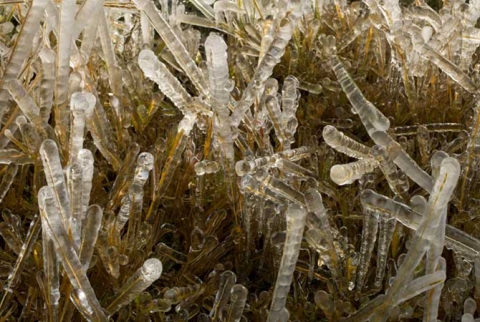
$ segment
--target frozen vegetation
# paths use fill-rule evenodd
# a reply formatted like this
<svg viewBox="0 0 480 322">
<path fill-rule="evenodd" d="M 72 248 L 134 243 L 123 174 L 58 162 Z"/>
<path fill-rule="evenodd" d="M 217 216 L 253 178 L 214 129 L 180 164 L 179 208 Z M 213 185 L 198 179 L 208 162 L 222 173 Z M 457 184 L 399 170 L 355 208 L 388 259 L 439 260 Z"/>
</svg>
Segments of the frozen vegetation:
<svg viewBox="0 0 480 322">
<path fill-rule="evenodd" d="M 216 0 L 10 0 L 0 2 L 0 281 L 0 321 L 197 321 L 201 322 L 372 321 L 480 322 L 480 164 L 480 0 L 431 1 L 365 0 Z"/>
</svg>

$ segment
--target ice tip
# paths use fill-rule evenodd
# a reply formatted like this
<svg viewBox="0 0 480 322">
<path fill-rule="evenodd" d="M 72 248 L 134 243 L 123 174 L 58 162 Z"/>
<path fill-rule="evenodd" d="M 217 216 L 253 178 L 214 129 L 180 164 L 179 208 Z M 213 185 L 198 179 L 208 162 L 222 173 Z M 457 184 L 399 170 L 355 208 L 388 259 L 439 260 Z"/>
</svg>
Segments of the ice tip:
<svg viewBox="0 0 480 322">
<path fill-rule="evenodd" d="M 158 279 L 161 275 L 163 268 L 162 262 L 159 259 L 155 258 L 150 258 L 145 261 L 142 267 L 142 273 L 145 279 L 150 281 L 152 282 Z"/>
<path fill-rule="evenodd" d="M 149 49 L 144 49 L 139 53 L 138 58 L 138 63 L 143 72 L 148 76 L 154 73 L 155 65 L 158 60 L 155 54 Z"/>
<path fill-rule="evenodd" d="M 347 174 L 344 168 L 340 165 L 334 165 L 330 170 L 330 179 L 338 185 L 344 185 L 349 183 L 346 177 L 347 177 Z"/>
<path fill-rule="evenodd" d="M 213 50 L 219 51 L 222 50 L 226 50 L 227 46 L 222 36 L 215 32 L 211 32 L 207 38 L 205 42 L 205 46 L 206 48 L 210 47 Z"/>
<path fill-rule="evenodd" d="M 38 199 L 41 202 L 39 203 L 40 205 L 47 199 L 52 199 L 53 197 L 53 189 L 50 187 L 46 185 L 46 186 L 41 187 L 38 191 L 37 195 Z"/>
<path fill-rule="evenodd" d="M 144 49 L 142 50 L 141 50 L 138 56 L 138 60 L 139 62 L 144 61 L 148 61 L 152 59 L 152 58 L 156 58 L 156 57 L 152 50 L 148 49 Z"/>
<path fill-rule="evenodd" d="M 447 173 L 454 176 L 459 176 L 461 167 L 459 162 L 456 158 L 452 157 L 447 157 L 442 160 L 441 165 L 441 169 Z"/>
<path fill-rule="evenodd" d="M 40 147 L 40 151 L 43 152 L 41 151 L 45 152 L 47 150 L 53 149 L 58 150 L 58 147 L 56 142 L 51 139 L 45 139 L 42 143 Z"/>
<path fill-rule="evenodd" d="M 96 97 L 92 93 L 84 92 L 76 92 L 72 94 L 71 99 L 71 107 L 75 110 L 85 110 L 92 109 L 94 106 L 96 102 Z"/>
<path fill-rule="evenodd" d="M 150 153 L 146 152 L 142 152 L 138 157 L 137 165 L 144 167 L 149 171 L 153 169 L 154 163 L 154 156 Z"/>
<path fill-rule="evenodd" d="M 327 137 L 332 134 L 336 132 L 337 132 L 337 130 L 334 126 L 330 125 L 326 125 L 323 130 L 322 133 L 322 134 L 325 139 L 326 135 Z"/>
<path fill-rule="evenodd" d="M 301 214 L 306 213 L 306 209 L 298 204 L 294 203 L 292 203 L 288 205 L 287 210 L 287 216 L 296 216 L 297 214 Z"/>
</svg>

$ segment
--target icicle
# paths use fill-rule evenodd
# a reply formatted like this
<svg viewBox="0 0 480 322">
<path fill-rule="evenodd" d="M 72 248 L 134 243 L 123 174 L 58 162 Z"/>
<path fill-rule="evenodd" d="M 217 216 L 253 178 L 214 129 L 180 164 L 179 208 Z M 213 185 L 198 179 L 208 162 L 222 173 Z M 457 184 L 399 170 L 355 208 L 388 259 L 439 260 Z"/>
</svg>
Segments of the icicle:
<svg viewBox="0 0 480 322">
<path fill-rule="evenodd" d="M 350 31 L 342 37 L 337 46 L 338 53 L 342 51 L 362 34 L 368 30 L 371 26 L 368 16 L 362 16 L 357 19 L 357 20 L 351 31 Z"/>
<path fill-rule="evenodd" d="M 176 169 L 181 159 L 181 155 L 186 147 L 187 139 L 197 119 L 195 115 L 191 114 L 186 114 L 178 126 L 177 133 L 174 143 L 170 151 L 165 165 L 162 171 L 162 173 L 155 192 L 154 199 L 152 202 L 146 217 L 146 220 L 156 211 L 161 199 L 165 195 L 170 184 Z"/>
<path fill-rule="evenodd" d="M 92 188 L 92 182 L 94 170 L 94 160 L 93 155 L 91 151 L 86 149 L 81 149 L 78 154 L 78 162 L 81 166 L 82 170 L 82 198 L 83 212 L 82 221 L 86 213 L 89 205 L 90 195 Z"/>
<path fill-rule="evenodd" d="M 132 245 L 134 244 L 133 240 L 136 238 L 135 233 L 137 230 L 141 220 L 143 204 L 143 188 L 149 176 L 149 172 L 153 169 L 154 156 L 149 153 L 145 152 L 138 155 L 137 166 L 132 184 L 129 189 L 128 195 L 123 198 L 128 200 L 123 201 L 126 203 L 122 207 L 114 227 L 119 235 L 120 232 L 127 220 L 129 220 L 129 224 L 127 236 L 128 238 L 128 244 Z M 128 208 L 124 206 L 128 204 Z"/>
<path fill-rule="evenodd" d="M 279 271 L 276 282 L 269 314 L 267 320 L 268 322 L 285 321 L 285 311 L 287 312 L 285 306 L 287 297 L 292 281 L 295 268 L 298 258 L 305 225 L 306 215 L 307 213 L 304 208 L 294 204 L 290 204 L 286 210 L 287 224 L 287 236 L 285 241 L 283 253 Z"/>
<path fill-rule="evenodd" d="M 191 0 L 192 4 L 203 14 L 209 19 L 213 19 L 214 17 L 214 11 L 212 7 L 208 4 L 207 5 L 207 1 L 203 0 Z"/>
<path fill-rule="evenodd" d="M 127 150 L 126 156 L 118 173 L 112 188 L 109 195 L 109 199 L 110 201 L 106 209 L 113 209 L 117 205 L 117 201 L 120 199 L 119 196 L 125 187 L 127 182 L 130 178 L 128 176 L 131 168 L 132 170 L 135 166 L 135 162 L 140 151 L 140 146 L 136 143 L 132 143 L 130 147 Z"/>
<path fill-rule="evenodd" d="M 207 57 L 208 74 L 211 96 L 210 100 L 212 108 L 215 112 L 214 125 L 214 129 L 217 134 L 221 153 L 224 155 L 227 161 L 226 168 L 233 168 L 234 154 L 232 134 L 230 126 L 230 113 L 227 107 L 230 99 L 230 92 L 231 82 L 229 78 L 229 72 L 227 58 L 227 46 L 222 37 L 211 32 L 205 43 L 205 49 Z"/>
<path fill-rule="evenodd" d="M 218 162 L 205 160 L 196 163 L 194 167 L 195 173 L 196 171 L 197 176 L 203 176 L 204 174 L 208 174 L 215 173 L 220 170 L 220 166 Z"/>
<path fill-rule="evenodd" d="M 14 99 L 22 111 L 29 120 L 35 127 L 37 131 L 44 139 L 49 137 L 53 137 L 53 131 L 51 131 L 51 127 L 41 117 L 39 108 L 18 80 L 14 79 L 8 83 L 8 89 Z"/>
<path fill-rule="evenodd" d="M 237 14 L 237 15 L 246 14 L 246 11 L 242 8 L 240 8 L 239 4 L 225 0 L 219 0 L 214 3 L 215 21 L 217 25 L 224 23 L 228 24 L 232 23 L 231 19 L 229 19 L 228 12 L 233 12 Z M 227 18 L 225 22 L 222 18 L 223 14 Z"/>
<path fill-rule="evenodd" d="M 86 57 L 89 57 L 95 43 L 97 35 L 99 16 L 104 13 L 102 8 L 92 13 L 92 17 L 87 24 L 84 31 L 83 30 L 82 43 L 80 48 L 80 52 Z M 97 1 L 100 2 L 102 1 Z"/>
<path fill-rule="evenodd" d="M 120 163 L 114 149 L 113 144 L 111 140 L 109 124 L 105 117 L 105 113 L 102 107 L 97 100 L 96 105 L 89 105 L 85 112 L 86 118 L 86 122 L 87 128 L 92 136 L 93 139 L 96 146 L 105 158 L 113 167 L 117 171 L 120 167 Z M 107 136 L 106 132 L 109 133 Z"/>
<path fill-rule="evenodd" d="M 397 299 L 395 305 L 401 304 L 401 303 L 406 301 L 424 292 L 443 285 L 444 280 L 445 282 L 446 276 L 445 271 L 441 270 L 434 273 L 425 275 L 418 278 L 410 282 L 405 288 Z"/>
<path fill-rule="evenodd" d="M 130 235 L 130 238 L 133 238 L 135 230 L 133 227 L 137 225 L 138 218 L 142 214 L 138 212 L 138 209 L 141 204 L 140 204 L 143 200 L 143 186 L 138 185 L 132 185 L 129 190 L 128 195 L 123 198 L 121 206 L 119 213 L 115 222 L 115 231 L 111 232 L 119 235 L 126 222 L 130 219 L 132 228 L 131 229 L 129 224 L 128 234 Z M 135 197 L 141 197 L 140 200 L 135 199 Z M 133 200 L 135 204 L 131 204 Z"/>
<path fill-rule="evenodd" d="M 82 201 L 83 193 L 82 175 L 83 173 L 82 168 L 80 164 L 76 162 L 72 165 L 66 166 L 67 182 L 72 216 L 71 221 L 73 237 L 73 241 L 78 249 L 80 247 L 81 227 L 83 216 L 83 199 Z"/>
<path fill-rule="evenodd" d="M 274 39 L 274 32 L 275 28 L 274 23 L 274 18 L 271 14 L 264 19 L 262 31 L 262 36 L 259 55 L 258 62 L 258 67 L 260 66 L 261 62 L 265 56 L 272 43 Z"/>
<path fill-rule="evenodd" d="M 59 214 L 64 227 L 68 234 L 70 239 L 73 238 L 72 223 L 72 216 L 67 187 L 65 181 L 57 145 L 53 140 L 44 140 L 40 148 L 40 155 L 42 159 L 46 178 L 49 186 L 53 191 L 55 200 L 59 207 Z"/>
<path fill-rule="evenodd" d="M 288 184 L 280 180 L 275 178 L 267 173 L 263 170 L 257 171 L 256 179 L 264 186 L 273 192 L 285 198 L 291 202 L 293 202 L 301 206 L 305 206 L 304 195 L 300 192 L 292 187 Z"/>
<path fill-rule="evenodd" d="M 315 152 L 316 149 L 311 147 L 304 146 L 299 148 L 295 149 L 288 150 L 280 152 L 268 157 L 263 157 L 252 160 L 242 160 L 237 162 L 235 166 L 235 170 L 238 176 L 243 176 L 247 174 L 251 174 L 263 167 L 268 168 L 276 166 L 282 158 L 289 161 L 296 161 L 309 156 L 310 154 Z"/>
<path fill-rule="evenodd" d="M 374 129 L 381 131 L 385 131 L 389 129 L 390 125 L 390 121 L 369 101 L 365 98 L 351 77 L 345 69 L 342 63 L 336 55 L 333 55 L 331 59 L 332 68 L 336 75 L 338 80 L 354 109 L 359 116 L 363 124 L 368 128 L 367 124 L 371 124 Z"/>
<path fill-rule="evenodd" d="M 464 304 L 463 308 L 464 314 L 470 314 L 473 316 L 475 313 L 477 309 L 476 301 L 473 298 L 469 297 L 464 302 Z"/>
<path fill-rule="evenodd" d="M 444 283 L 440 283 L 431 289 L 425 294 L 426 306 L 424 310 L 424 314 L 423 319 L 424 322 L 435 322 L 437 321 L 440 299 Z M 443 257 L 438 256 L 438 258 L 435 258 L 435 263 L 433 264 L 438 264 L 438 270 L 436 266 L 429 269 L 427 264 L 426 277 L 429 274 L 433 274 L 436 272 L 442 272 L 446 275 L 447 264 Z M 440 250 L 440 256 L 443 249 L 443 242 Z M 429 256 L 427 254 L 427 261 Z M 430 253 L 433 250 L 429 250 Z"/>
<path fill-rule="evenodd" d="M 54 67 L 56 63 L 56 56 L 54 51 L 48 48 L 44 48 L 39 54 L 39 56 L 42 62 L 42 68 L 43 76 L 41 82 L 40 104 L 39 105 L 40 110 L 40 114 L 44 122 L 48 122 L 50 115 L 53 102 L 53 98 L 55 78 L 55 72 Z"/>
<path fill-rule="evenodd" d="M 437 52 L 437 51 L 433 49 L 427 44 L 413 46 L 415 51 L 420 54 L 426 59 L 427 59 L 441 69 L 450 77 L 457 83 L 467 91 L 473 93 L 477 91 L 477 87 L 473 81 L 455 65 Z"/>
<path fill-rule="evenodd" d="M 87 271 L 89 267 L 93 254 L 98 235 L 99 230 L 102 222 L 103 212 L 101 208 L 97 205 L 93 205 L 88 208 L 87 214 L 82 225 L 82 236 L 80 245 L 79 256 L 80 261 L 82 264 L 85 271 Z"/>
<path fill-rule="evenodd" d="M 42 236 L 43 240 L 42 244 L 43 248 L 43 268 L 46 291 L 47 291 L 49 304 L 47 308 L 52 320 L 55 321 L 58 317 L 58 304 L 60 297 L 60 277 L 59 260 L 56 253 L 53 241 L 52 241 L 48 232 L 48 228 L 45 221 L 42 220 Z M 45 213 L 41 213 L 41 217 L 48 216 Z M 44 209 L 40 209 L 41 212 L 44 212 Z"/>
<path fill-rule="evenodd" d="M 14 149 L 2 149 L 4 150 L 0 150 L 0 164 L 6 164 L 15 163 L 19 165 L 29 164 L 34 163 L 34 160 L 27 154 Z"/>
<path fill-rule="evenodd" d="M 27 122 L 26 118 L 24 116 L 20 116 L 16 118 L 16 123 L 22 135 L 23 140 L 32 156 L 37 153 L 41 143 L 41 140 L 35 128 L 32 124 Z M 11 132 L 8 129 L 4 132 L 9 136 L 8 132 Z"/>
<path fill-rule="evenodd" d="M 230 271 L 226 271 L 221 274 L 219 287 L 217 292 L 215 298 L 212 309 L 210 313 L 213 322 L 218 321 L 223 321 L 223 311 L 224 311 L 229 298 L 230 293 L 236 281 L 236 275 Z"/>
<path fill-rule="evenodd" d="M 95 96 L 89 93 L 81 93 L 77 92 L 72 94 L 70 103 L 70 107 L 72 111 L 73 117 L 72 128 L 70 132 L 69 162 L 71 165 L 78 157 L 79 150 L 83 148 L 83 144 L 85 132 L 85 111 L 94 107 L 96 101 Z"/>
<path fill-rule="evenodd" d="M 282 117 L 283 127 L 285 128 L 286 136 L 292 144 L 294 140 L 294 135 L 296 131 L 298 125 L 298 121 L 296 117 L 296 112 L 298 108 L 298 104 L 300 97 L 298 90 L 299 84 L 298 79 L 292 76 L 287 76 L 284 81 L 282 89 L 282 109 L 283 113 Z"/>
<path fill-rule="evenodd" d="M 317 227 L 312 227 L 306 234 L 306 238 L 316 245 L 320 243 L 319 232 L 324 236 L 328 249 L 327 259 L 326 263 L 331 271 L 334 278 L 339 278 L 341 270 L 340 262 L 335 244 L 335 241 L 332 232 L 332 228 L 329 222 L 328 215 L 324 207 L 320 193 L 314 189 L 310 189 L 305 192 L 305 201 L 309 212 L 313 213 L 315 216 L 315 222 L 318 222 Z M 321 255 L 324 259 L 326 257 Z"/>
<path fill-rule="evenodd" d="M 323 137 L 326 143 L 331 147 L 340 152 L 352 157 L 359 159 L 365 159 L 370 158 L 370 148 L 346 136 L 343 132 L 339 131 L 333 126 L 328 125 L 323 128 Z"/>
<path fill-rule="evenodd" d="M 286 174 L 290 174 L 298 177 L 306 179 L 307 178 L 314 178 L 318 176 L 313 172 L 295 163 L 285 159 L 278 159 L 280 160 L 276 161 L 275 165 L 278 169 Z"/>
<path fill-rule="evenodd" d="M 229 88 L 231 84 L 229 77 L 229 73 L 227 59 L 227 45 L 221 36 L 214 33 L 210 33 L 205 42 L 205 49 L 206 53 L 211 96 L 212 107 L 217 109 L 218 112 L 224 112 L 230 99 Z"/>
<path fill-rule="evenodd" d="M 146 260 L 142 266 L 126 281 L 117 293 L 115 297 L 106 308 L 106 312 L 111 316 L 121 308 L 129 303 L 159 278 L 162 272 L 162 264 L 160 260 L 153 258 Z"/>
<path fill-rule="evenodd" d="M 76 8 L 76 0 L 67 0 L 61 2 L 60 7 L 59 29 L 57 41 L 57 54 L 55 80 L 55 89 L 54 93 L 55 97 L 55 116 L 56 132 L 61 143 L 67 142 L 69 119 L 69 113 L 67 105 L 68 95 L 68 90 L 70 66 L 70 49 L 72 45 L 73 27 Z"/>
<path fill-rule="evenodd" d="M 230 296 L 231 302 L 231 306 L 228 317 L 226 321 L 229 322 L 240 322 L 247 298 L 248 291 L 247 288 L 240 284 L 235 284 L 232 288 Z"/>
<path fill-rule="evenodd" d="M 107 18 L 102 9 L 99 18 L 98 33 L 100 38 L 106 64 L 109 76 L 109 81 L 112 92 L 117 98 L 122 98 L 122 79 L 119 68 L 118 69 L 115 53 L 114 47 L 112 41 L 112 36 L 108 25 Z"/>
<path fill-rule="evenodd" d="M 370 262 L 373 251 L 377 237 L 378 225 L 378 213 L 364 209 L 364 217 L 362 234 L 362 238 L 359 263 L 357 267 L 357 275 L 356 286 L 357 296 L 359 295 L 363 288 L 365 280 L 368 270 L 370 266 Z"/>
<path fill-rule="evenodd" d="M 188 113 L 187 108 L 192 98 L 191 97 L 180 83 L 178 79 L 174 76 L 170 72 L 163 63 L 161 63 L 152 51 L 147 49 L 145 49 L 140 52 L 138 60 L 139 65 L 146 77 L 147 77 L 156 82 L 160 89 L 180 110 L 184 115 Z"/>
<path fill-rule="evenodd" d="M 394 218 L 382 216 L 379 216 L 379 232 L 377 250 L 377 256 L 376 271 L 374 283 L 374 287 L 377 289 L 381 288 L 385 274 L 386 264 L 387 264 L 388 252 L 393 238 L 394 230 L 395 232 L 396 221 Z"/>
</svg>

